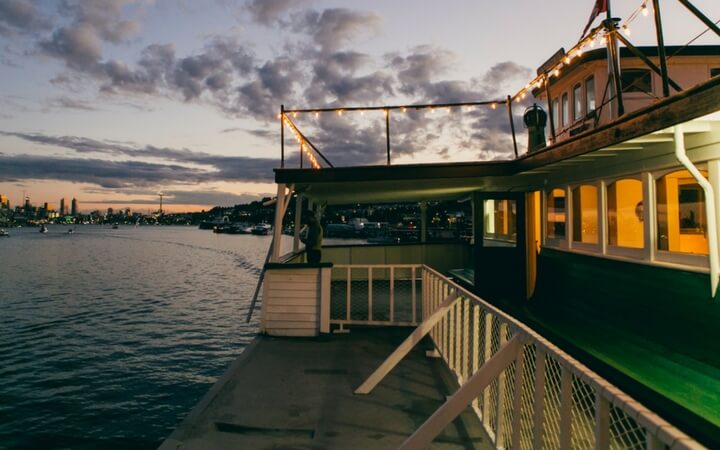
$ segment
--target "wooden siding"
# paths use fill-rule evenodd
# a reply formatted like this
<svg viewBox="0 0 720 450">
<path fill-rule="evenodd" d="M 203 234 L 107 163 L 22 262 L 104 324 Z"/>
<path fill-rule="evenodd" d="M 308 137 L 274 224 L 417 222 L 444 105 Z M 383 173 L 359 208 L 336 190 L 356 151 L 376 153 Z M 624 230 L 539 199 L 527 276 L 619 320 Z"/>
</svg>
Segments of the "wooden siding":
<svg viewBox="0 0 720 450">
<path fill-rule="evenodd" d="M 263 295 L 262 322 L 262 331 L 267 334 L 278 336 L 317 336 L 320 325 L 321 269 L 317 268 L 294 268 L 292 269 L 269 269 L 266 274 Z"/>
</svg>

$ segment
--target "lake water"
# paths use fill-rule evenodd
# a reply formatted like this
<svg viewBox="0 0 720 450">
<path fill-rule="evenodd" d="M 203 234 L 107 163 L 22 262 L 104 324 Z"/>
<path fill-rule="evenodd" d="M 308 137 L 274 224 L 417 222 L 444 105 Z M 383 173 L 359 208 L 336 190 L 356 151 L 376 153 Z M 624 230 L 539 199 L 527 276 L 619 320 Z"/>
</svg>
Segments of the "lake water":
<svg viewBox="0 0 720 450">
<path fill-rule="evenodd" d="M 10 229 L 11 238 L 0 237 L 0 448 L 147 449 L 158 447 L 255 335 L 260 311 L 249 325 L 244 320 L 270 240 L 269 236 L 219 235 L 189 227 L 141 227 L 77 226 L 74 234 L 67 234 L 68 226 L 51 226 L 45 235 L 32 228 Z"/>
</svg>

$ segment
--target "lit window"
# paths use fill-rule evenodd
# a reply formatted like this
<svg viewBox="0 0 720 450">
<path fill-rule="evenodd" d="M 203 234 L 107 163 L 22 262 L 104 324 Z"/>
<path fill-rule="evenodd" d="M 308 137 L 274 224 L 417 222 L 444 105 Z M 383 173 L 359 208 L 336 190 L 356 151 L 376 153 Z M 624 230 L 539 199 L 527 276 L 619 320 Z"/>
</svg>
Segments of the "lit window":
<svg viewBox="0 0 720 450">
<path fill-rule="evenodd" d="M 578 120 L 582 118 L 582 102 L 581 85 L 577 84 L 573 89 L 573 116 L 574 120 Z"/>
<path fill-rule="evenodd" d="M 561 126 L 565 127 L 569 125 L 570 121 L 569 120 L 569 101 L 568 94 L 566 93 L 562 95 L 562 119 Z"/>
<path fill-rule="evenodd" d="M 666 175 L 657 180 L 656 186 L 657 194 L 657 215 L 658 249 L 674 252 L 708 255 L 708 251 L 706 213 L 704 191 L 688 171 L 680 170 Z M 707 172 L 703 171 L 703 176 L 707 176 Z"/>
<path fill-rule="evenodd" d="M 572 194 L 573 239 L 576 242 L 598 244 L 598 190 L 596 186 L 588 185 L 583 185 L 573 189 Z"/>
<path fill-rule="evenodd" d="M 644 248 L 643 203 L 643 195 L 642 182 L 635 179 L 621 179 L 608 186 L 607 191 L 607 213 L 608 235 L 608 244 L 617 247 Z"/>
<path fill-rule="evenodd" d="M 517 237 L 516 224 L 516 201 L 505 199 L 486 199 L 484 202 L 484 222 L 483 247 L 504 246 L 515 246 Z"/>
<path fill-rule="evenodd" d="M 595 96 L 594 77 L 590 76 L 585 82 L 585 100 L 586 111 L 588 115 L 595 110 L 596 106 Z"/>
<path fill-rule="evenodd" d="M 562 125 L 559 121 L 559 115 L 560 111 L 559 106 L 559 101 L 556 97 L 552 102 L 552 104 L 553 124 L 556 129 Z"/>
<path fill-rule="evenodd" d="M 622 92 L 641 92 L 652 93 L 651 74 L 650 70 L 642 69 L 626 69 L 621 72 L 622 88 Z"/>
<path fill-rule="evenodd" d="M 546 234 L 548 239 L 565 239 L 566 235 L 566 195 L 564 189 L 555 188 L 547 194 L 547 210 L 546 214 L 547 222 Z"/>
</svg>

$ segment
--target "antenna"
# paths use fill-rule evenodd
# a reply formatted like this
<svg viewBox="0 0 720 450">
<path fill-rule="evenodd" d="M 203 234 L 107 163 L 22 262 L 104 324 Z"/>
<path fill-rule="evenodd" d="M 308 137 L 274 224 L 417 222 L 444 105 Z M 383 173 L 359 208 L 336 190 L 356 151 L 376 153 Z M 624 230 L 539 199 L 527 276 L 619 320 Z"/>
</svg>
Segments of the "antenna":
<svg viewBox="0 0 720 450">
<path fill-rule="evenodd" d="M 161 192 L 158 194 L 160 199 L 159 211 L 159 215 L 162 215 L 163 213 L 163 208 L 162 210 L 163 202 L 163 198 L 164 194 L 165 193 Z"/>
</svg>

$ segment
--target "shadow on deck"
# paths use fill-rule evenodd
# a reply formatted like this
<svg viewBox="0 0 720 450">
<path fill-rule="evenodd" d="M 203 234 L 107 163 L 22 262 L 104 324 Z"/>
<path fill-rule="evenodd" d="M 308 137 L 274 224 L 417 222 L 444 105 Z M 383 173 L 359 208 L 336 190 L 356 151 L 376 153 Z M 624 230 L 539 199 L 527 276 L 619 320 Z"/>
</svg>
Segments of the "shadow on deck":
<svg viewBox="0 0 720 450">
<path fill-rule="evenodd" d="M 259 335 L 170 437 L 161 445 L 160 449 L 205 449 L 236 448 L 259 449 L 367 449 L 396 448 L 420 426 L 444 401 L 446 396 L 457 389 L 452 377 L 440 359 L 427 358 L 423 352 L 431 347 L 429 341 L 422 342 L 368 395 L 356 395 L 352 392 L 394 349 L 412 330 L 408 328 L 354 328 L 350 334 L 322 336 L 317 338 L 277 338 Z M 432 449 L 464 449 L 493 448 L 475 414 L 468 409 L 433 442 Z"/>
</svg>

